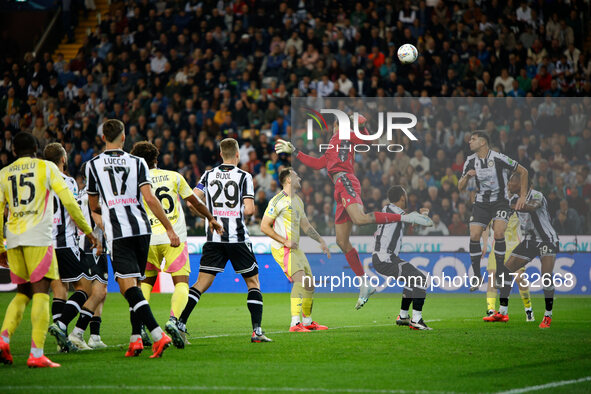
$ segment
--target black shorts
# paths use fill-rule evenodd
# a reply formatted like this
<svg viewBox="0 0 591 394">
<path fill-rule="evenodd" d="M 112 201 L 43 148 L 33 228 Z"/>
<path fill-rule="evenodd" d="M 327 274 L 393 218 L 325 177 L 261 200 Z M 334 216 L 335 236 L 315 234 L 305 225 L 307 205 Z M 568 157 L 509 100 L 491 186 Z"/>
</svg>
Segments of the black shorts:
<svg viewBox="0 0 591 394">
<path fill-rule="evenodd" d="M 543 242 L 534 241 L 528 240 L 524 240 L 512 251 L 511 255 L 523 260 L 530 261 L 536 257 L 555 256 L 559 250 L 559 243 L 554 244 Z"/>
<path fill-rule="evenodd" d="M 474 202 L 472 214 L 470 220 L 470 224 L 480 225 L 486 228 L 491 220 L 501 220 L 507 222 L 513 212 L 509 205 L 508 201 L 504 200 L 488 203 L 478 202 Z"/>
<path fill-rule="evenodd" d="M 235 272 L 242 275 L 245 278 L 251 277 L 258 274 L 258 265 L 250 243 L 230 243 L 206 242 L 203 247 L 199 271 L 214 275 L 223 272 L 228 260 L 231 262 Z"/>
<path fill-rule="evenodd" d="M 90 266 L 87 262 L 81 260 L 81 250 L 76 247 L 72 248 L 61 248 L 55 249 L 56 257 L 58 262 L 58 266 L 61 282 L 76 282 L 83 278 L 90 280 L 92 276 Z"/>
<path fill-rule="evenodd" d="M 97 257 L 91 253 L 82 254 L 82 260 L 86 260 L 91 269 L 91 279 L 96 280 L 104 284 L 108 284 L 108 263 L 106 254 L 103 253 L 102 255 Z"/>
<path fill-rule="evenodd" d="M 372 264 L 375 270 L 382 275 L 398 279 L 404 278 L 406 286 L 405 288 L 412 288 L 416 287 L 425 289 L 427 285 L 427 279 L 426 275 L 413 265 L 397 256 L 396 254 L 390 254 L 387 259 L 382 258 L 385 256 L 377 253 L 372 254 Z"/>
<path fill-rule="evenodd" d="M 112 241 L 111 260 L 115 278 L 138 278 L 143 279 L 145 271 L 149 249 L 151 234 L 117 239 Z"/>
</svg>

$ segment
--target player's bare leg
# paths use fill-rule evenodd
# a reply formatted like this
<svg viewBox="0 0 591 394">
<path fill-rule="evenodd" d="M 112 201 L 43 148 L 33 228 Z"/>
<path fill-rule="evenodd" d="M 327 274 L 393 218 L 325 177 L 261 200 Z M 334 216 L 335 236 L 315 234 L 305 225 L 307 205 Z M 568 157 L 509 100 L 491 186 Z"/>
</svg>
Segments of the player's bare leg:
<svg viewBox="0 0 591 394">
<path fill-rule="evenodd" d="M 108 346 L 102 341 L 100 334 L 100 328 L 102 321 L 102 312 L 107 293 L 107 285 L 95 280 L 93 284 L 92 296 L 93 302 L 99 301 L 94 309 L 94 314 L 89 324 L 90 328 L 90 337 L 88 343 L 89 346 L 94 349 L 104 348 Z"/>
<path fill-rule="evenodd" d="M 92 349 L 107 347 L 100 339 L 100 335 L 91 333 L 91 336 L 88 345 L 84 342 L 83 334 L 91 323 L 95 318 L 98 307 L 103 304 L 106 297 L 107 290 L 107 286 L 95 279 L 92 283 L 91 292 L 90 296 L 81 309 L 80 315 L 75 327 L 69 337 L 69 338 L 76 346 L 84 348 L 84 345 Z M 99 323 L 100 325 L 100 313 L 99 316 Z"/>
<path fill-rule="evenodd" d="M 471 288 L 470 289 L 471 292 L 476 291 L 480 286 L 482 284 L 483 278 L 480 273 L 480 269 L 482 254 L 481 241 L 482 234 L 485 229 L 485 225 L 481 224 L 473 223 L 470 226 L 470 240 L 469 249 L 471 262 L 473 273 L 470 279 Z"/>
<path fill-rule="evenodd" d="M 551 324 L 552 317 L 552 313 L 555 289 L 554 284 L 553 274 L 555 262 L 555 255 L 541 256 L 541 270 L 543 282 L 543 288 L 545 300 L 545 310 L 544 317 L 543 321 L 539 325 L 540 328 L 549 328 Z"/>
</svg>

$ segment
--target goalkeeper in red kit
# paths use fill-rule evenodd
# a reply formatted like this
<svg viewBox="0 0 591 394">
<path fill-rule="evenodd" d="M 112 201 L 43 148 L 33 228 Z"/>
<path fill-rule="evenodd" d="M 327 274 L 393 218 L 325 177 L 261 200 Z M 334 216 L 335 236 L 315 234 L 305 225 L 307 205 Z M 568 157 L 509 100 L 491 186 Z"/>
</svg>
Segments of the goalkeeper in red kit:
<svg viewBox="0 0 591 394">
<path fill-rule="evenodd" d="M 275 146 L 275 152 L 293 154 L 297 160 L 309 167 L 318 170 L 326 167 L 329 177 L 334 185 L 334 197 L 337 204 L 335 218 L 336 241 L 339 247 L 343 252 L 350 267 L 357 276 L 364 276 L 365 272 L 357 251 L 350 242 L 350 238 L 353 224 L 357 225 L 394 223 L 399 221 L 427 226 L 431 226 L 433 221 L 427 216 L 414 212 L 404 215 L 382 212 L 376 212 L 366 213 L 361 198 L 361 185 L 354 172 L 354 145 L 367 143 L 352 132 L 348 140 L 340 139 L 337 126 L 335 121 L 334 132 L 328 144 L 328 148 L 322 156 L 317 158 L 300 152 L 290 142 L 279 139 Z M 360 288 L 359 297 L 355 308 L 359 310 L 376 290 L 365 279 Z M 361 133 L 368 134 L 365 124 L 367 120 L 359 114 L 358 121 L 359 129 L 363 128 Z"/>
</svg>

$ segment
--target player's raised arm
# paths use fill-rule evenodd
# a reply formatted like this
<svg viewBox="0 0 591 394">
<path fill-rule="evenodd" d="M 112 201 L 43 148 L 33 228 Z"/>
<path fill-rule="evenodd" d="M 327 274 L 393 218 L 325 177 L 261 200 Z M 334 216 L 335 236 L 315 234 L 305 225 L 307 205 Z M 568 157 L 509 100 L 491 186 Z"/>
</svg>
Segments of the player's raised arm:
<svg viewBox="0 0 591 394">
<path fill-rule="evenodd" d="M 280 139 L 278 139 L 275 148 L 276 153 L 281 154 L 281 153 L 294 154 L 297 159 L 303 164 L 311 168 L 318 170 L 326 167 L 326 159 L 324 155 L 318 158 L 305 154 L 297 149 L 291 142 Z"/>
<path fill-rule="evenodd" d="M 322 251 L 326 254 L 329 259 L 331 258 L 331 254 L 329 248 L 324 240 L 317 231 L 311 224 L 305 215 L 301 218 L 300 225 L 305 234 L 311 238 L 319 243 Z"/>
<path fill-rule="evenodd" d="M 462 176 L 458 182 L 458 187 L 459 191 L 463 191 L 466 187 L 469 179 L 475 176 L 476 172 L 474 166 L 474 161 L 472 158 L 471 160 L 467 160 L 464 165 Z"/>
</svg>

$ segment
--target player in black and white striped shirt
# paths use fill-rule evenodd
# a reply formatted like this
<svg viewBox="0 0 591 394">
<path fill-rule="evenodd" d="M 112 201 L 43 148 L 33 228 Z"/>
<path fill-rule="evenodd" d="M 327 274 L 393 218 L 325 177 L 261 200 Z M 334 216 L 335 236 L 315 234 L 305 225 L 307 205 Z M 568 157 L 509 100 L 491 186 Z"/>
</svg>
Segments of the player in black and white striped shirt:
<svg viewBox="0 0 591 394">
<path fill-rule="evenodd" d="M 151 228 L 141 197 L 166 229 L 172 247 L 178 247 L 180 242 L 159 201 L 152 192 L 148 167 L 145 160 L 131 155 L 122 150 L 125 139 L 124 126 L 121 121 L 110 119 L 103 124 L 103 139 L 106 144 L 106 150 L 87 163 L 87 185 L 88 201 L 91 211 L 101 214 L 106 237 L 109 247 L 113 269 L 121 292 L 129 302 L 132 326 L 132 333 L 126 357 L 137 356 L 144 349 L 141 337 L 142 323 L 149 329 L 154 340 L 152 358 L 160 357 L 171 342 L 171 338 L 164 333 L 156 321 L 148 304 L 138 286 L 138 280 L 144 276 L 149 248 Z M 99 207 L 99 197 L 103 205 Z"/>
<path fill-rule="evenodd" d="M 521 209 L 517 209 L 516 204 L 517 198 L 511 199 L 511 206 L 516 209 L 520 224 L 522 233 L 524 237 L 522 241 L 513 251 L 505 265 L 508 271 L 512 273 L 517 271 L 526 265 L 539 255 L 541 262 L 541 275 L 546 307 L 544 318 L 539 327 L 544 328 L 549 328 L 551 324 L 554 295 L 555 290 L 554 286 L 553 271 L 557 252 L 559 251 L 559 239 L 551 223 L 547 201 L 542 193 L 531 188 L 531 180 L 528 180 L 528 191 L 525 205 Z M 498 313 L 492 316 L 497 321 L 508 322 L 508 298 L 510 294 L 513 280 L 513 276 L 505 275 L 500 282 L 500 308 Z M 509 188 L 512 193 L 516 193 L 522 180 L 520 174 L 514 174 L 509 182 Z"/>
<path fill-rule="evenodd" d="M 407 326 L 417 330 L 431 330 L 422 319 L 422 310 L 426 295 L 427 281 L 426 275 L 408 262 L 402 260 L 399 256 L 404 230 L 405 222 L 413 223 L 410 218 L 419 214 L 415 212 L 405 216 L 405 209 L 407 205 L 407 194 L 404 188 L 400 186 L 394 186 L 388 190 L 388 198 L 390 203 L 383 208 L 382 212 L 401 215 L 401 221 L 392 223 L 378 225 L 376 233 L 372 263 L 378 273 L 393 278 L 404 278 L 406 286 L 404 287 L 400 313 L 395 324 Z M 408 312 L 412 302 L 413 306 L 412 320 Z M 421 215 L 429 213 L 422 208 Z"/>
<path fill-rule="evenodd" d="M 217 273 L 222 273 L 229 259 L 237 275 L 241 274 L 248 288 L 247 305 L 250 312 L 253 331 L 251 342 L 270 342 L 271 340 L 264 335 L 261 328 L 263 300 L 258 277 L 258 266 L 253 251 L 244 217 L 254 214 L 254 189 L 252 175 L 236 167 L 239 163 L 239 147 L 237 141 L 229 137 L 219 142 L 223 164 L 205 173 L 194 190 L 198 197 L 203 200 L 217 222 L 223 225 L 224 231 L 221 235 L 209 229 L 209 223 L 205 224 L 208 229 L 207 240 L 203 247 L 198 279 L 190 290 L 188 302 L 179 319 L 178 328 L 186 334 L 186 324 L 191 313 L 202 295 L 212 284 Z"/>
<path fill-rule="evenodd" d="M 516 172 L 522 175 L 525 181 L 521 183 L 520 196 L 516 204 L 518 210 L 524 206 L 527 189 L 527 176 L 528 170 L 503 154 L 490 150 L 490 140 L 488 134 L 482 131 L 476 131 L 472 133 L 469 143 L 472 153 L 465 162 L 462 176 L 458 183 L 458 190 L 464 190 L 470 177 L 475 177 L 477 189 L 476 200 L 473 205 L 473 211 L 470 221 L 470 242 L 469 247 L 473 271 L 473 275 L 478 278 L 478 285 L 471 280 L 471 291 L 478 289 L 481 281 L 480 274 L 480 262 L 482 253 L 480 241 L 482 233 L 490 221 L 493 221 L 492 227 L 494 234 L 494 252 L 497 265 L 497 275 L 502 274 L 505 270 L 502 263 L 505 259 L 506 244 L 504 235 L 511 212 L 508 201 L 507 186 L 507 181 L 512 172 Z"/>
<path fill-rule="evenodd" d="M 53 280 L 50 285 L 54 294 L 52 305 L 53 324 L 49 326 L 49 333 L 56 337 L 61 350 L 67 352 L 90 349 L 80 334 L 78 337 L 74 332 L 67 337 L 67 326 L 79 313 L 90 321 L 95 307 L 87 301 L 92 292 L 91 266 L 85 260 L 81 260 L 81 253 L 78 242 L 78 230 L 70 215 L 57 196 L 53 196 L 54 211 L 53 224 L 53 237 L 60 276 L 60 280 Z M 75 180 L 64 173 L 67 162 L 67 153 L 60 143 L 49 143 L 44 150 L 44 159 L 56 164 L 66 184 L 76 199 L 78 195 L 78 186 Z M 75 291 L 66 302 L 66 300 L 70 283 L 74 286 Z"/>
</svg>

